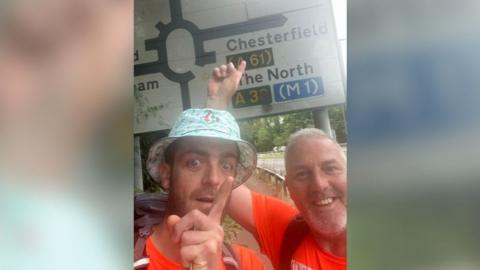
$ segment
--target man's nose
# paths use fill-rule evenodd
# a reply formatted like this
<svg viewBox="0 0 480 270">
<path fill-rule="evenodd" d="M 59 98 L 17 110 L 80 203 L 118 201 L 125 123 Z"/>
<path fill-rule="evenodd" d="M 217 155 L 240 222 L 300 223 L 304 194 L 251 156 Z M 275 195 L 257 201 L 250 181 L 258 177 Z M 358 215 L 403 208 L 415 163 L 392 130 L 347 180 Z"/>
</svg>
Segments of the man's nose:
<svg viewBox="0 0 480 270">
<path fill-rule="evenodd" d="M 220 184 L 222 180 L 222 174 L 220 169 L 216 162 L 209 162 L 203 181 L 204 184 L 209 185 L 215 186 Z"/>
<path fill-rule="evenodd" d="M 327 177 L 322 173 L 319 171 L 315 171 L 312 176 L 313 176 L 313 180 L 312 178 L 310 182 L 310 187 L 311 189 L 316 191 L 320 191 L 328 189 L 329 185 L 328 177 Z"/>
</svg>

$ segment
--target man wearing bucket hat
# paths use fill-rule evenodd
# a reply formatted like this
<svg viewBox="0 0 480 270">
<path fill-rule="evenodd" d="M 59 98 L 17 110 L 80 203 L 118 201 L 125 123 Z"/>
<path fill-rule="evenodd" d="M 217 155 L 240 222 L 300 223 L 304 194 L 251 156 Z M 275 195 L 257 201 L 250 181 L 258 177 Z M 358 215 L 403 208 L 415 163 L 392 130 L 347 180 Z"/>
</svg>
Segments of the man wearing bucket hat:
<svg viewBox="0 0 480 270">
<path fill-rule="evenodd" d="M 346 217 L 347 195 L 346 157 L 341 147 L 321 130 L 313 128 L 299 130 L 291 135 L 285 152 L 286 184 L 290 195 L 295 204 L 296 208 L 278 199 L 251 191 L 243 185 L 232 192 L 227 212 L 239 223 L 254 235 L 262 250 L 270 259 L 275 269 L 287 270 L 292 269 L 320 269 L 329 270 L 346 269 Z M 237 85 L 229 85 L 236 87 L 229 89 L 220 89 L 224 93 L 219 95 L 217 89 L 209 89 L 209 98 L 213 96 L 220 97 L 211 102 L 218 109 L 224 109 L 237 89 Z"/>
<path fill-rule="evenodd" d="M 232 264 L 237 269 L 265 269 L 252 250 L 237 246 L 232 249 L 238 260 L 232 263 L 222 258 L 223 232 L 221 225 L 225 206 L 228 202 L 232 188 L 236 188 L 249 178 L 256 166 L 256 152 L 253 146 L 240 138 L 239 128 L 234 118 L 228 112 L 214 109 L 188 109 L 180 115 L 167 137 L 162 139 L 151 147 L 147 163 L 147 169 L 154 179 L 159 182 L 168 193 L 164 220 L 154 228 L 151 236 L 147 239 L 146 252 L 150 260 L 148 270 L 165 269 L 231 269 Z M 209 82 L 209 89 L 229 88 L 238 83 L 245 67 L 245 62 L 237 70 L 231 64 L 215 70 Z M 210 102 L 214 101 L 216 97 L 210 96 Z"/>
</svg>

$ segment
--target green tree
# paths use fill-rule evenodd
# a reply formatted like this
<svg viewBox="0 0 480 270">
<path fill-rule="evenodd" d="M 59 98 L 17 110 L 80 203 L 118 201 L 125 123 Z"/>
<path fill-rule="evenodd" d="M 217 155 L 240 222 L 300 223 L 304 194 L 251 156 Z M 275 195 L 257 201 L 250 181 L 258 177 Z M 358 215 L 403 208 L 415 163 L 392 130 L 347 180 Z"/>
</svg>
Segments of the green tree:
<svg viewBox="0 0 480 270">
<path fill-rule="evenodd" d="M 254 144 L 258 152 L 272 151 L 275 146 L 282 146 L 286 145 L 290 134 L 302 128 L 311 127 L 313 126 L 313 121 L 311 112 L 307 111 L 299 112 L 253 119 L 243 121 L 239 124 L 242 134 L 242 138 Z"/>
<path fill-rule="evenodd" d="M 275 146 L 283 146 L 287 144 L 289 136 L 293 133 L 303 128 L 313 127 L 314 125 L 312 113 L 311 111 L 301 111 L 281 115 L 269 116 L 241 121 L 239 124 L 243 138 L 251 143 L 256 147 L 258 152 L 272 151 Z M 343 106 L 329 107 L 329 114 L 331 127 L 335 130 L 337 141 L 341 143 L 347 142 L 346 141 L 345 107 Z"/>
<path fill-rule="evenodd" d="M 254 143 L 257 148 L 257 151 L 262 152 L 270 151 L 272 150 L 274 146 L 273 141 L 275 135 L 271 126 L 270 126 L 269 122 L 264 119 L 260 119 L 263 124 L 264 125 L 259 125 L 257 129 L 257 137 Z"/>
</svg>

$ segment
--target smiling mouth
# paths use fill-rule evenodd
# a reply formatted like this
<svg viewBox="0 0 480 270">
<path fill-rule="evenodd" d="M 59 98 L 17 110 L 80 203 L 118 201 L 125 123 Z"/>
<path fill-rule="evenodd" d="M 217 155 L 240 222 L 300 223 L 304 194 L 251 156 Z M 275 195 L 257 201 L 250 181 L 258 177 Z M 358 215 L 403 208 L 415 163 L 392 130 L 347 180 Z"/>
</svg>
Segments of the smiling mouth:
<svg viewBox="0 0 480 270">
<path fill-rule="evenodd" d="M 335 198 L 333 197 L 328 197 L 330 198 L 321 199 L 313 201 L 313 203 L 312 204 L 319 207 L 326 207 L 332 204 L 335 200 Z"/>
</svg>

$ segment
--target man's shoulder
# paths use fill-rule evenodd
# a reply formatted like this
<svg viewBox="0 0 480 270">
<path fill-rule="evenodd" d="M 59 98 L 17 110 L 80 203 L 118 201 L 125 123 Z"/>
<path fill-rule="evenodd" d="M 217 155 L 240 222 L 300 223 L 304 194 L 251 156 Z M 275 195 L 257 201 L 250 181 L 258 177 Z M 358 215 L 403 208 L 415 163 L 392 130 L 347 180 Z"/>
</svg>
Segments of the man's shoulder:
<svg viewBox="0 0 480 270">
<path fill-rule="evenodd" d="M 315 241 L 312 233 L 311 232 L 306 235 L 301 243 L 297 248 L 293 256 L 292 255 L 292 260 L 302 269 L 300 266 L 304 265 L 311 267 L 303 269 L 315 269 L 321 265 L 322 265 L 327 269 L 346 269 L 346 257 L 342 256 L 337 256 L 330 253 L 324 250 L 317 245 Z"/>
<path fill-rule="evenodd" d="M 149 264 L 149 268 L 147 269 L 159 269 L 163 268 L 168 269 L 180 269 L 180 265 L 171 260 L 157 247 L 152 239 L 152 235 L 147 239 L 145 247 L 146 258 L 148 258 L 150 263 Z M 154 262 L 153 264 L 151 263 Z"/>
<path fill-rule="evenodd" d="M 284 233 L 288 225 L 294 218 L 298 214 L 298 210 L 292 205 L 275 197 L 259 193 L 252 192 L 252 203 L 255 226 L 260 237 L 259 241 L 270 239 L 275 239 L 276 245 L 280 243 Z"/>
</svg>

